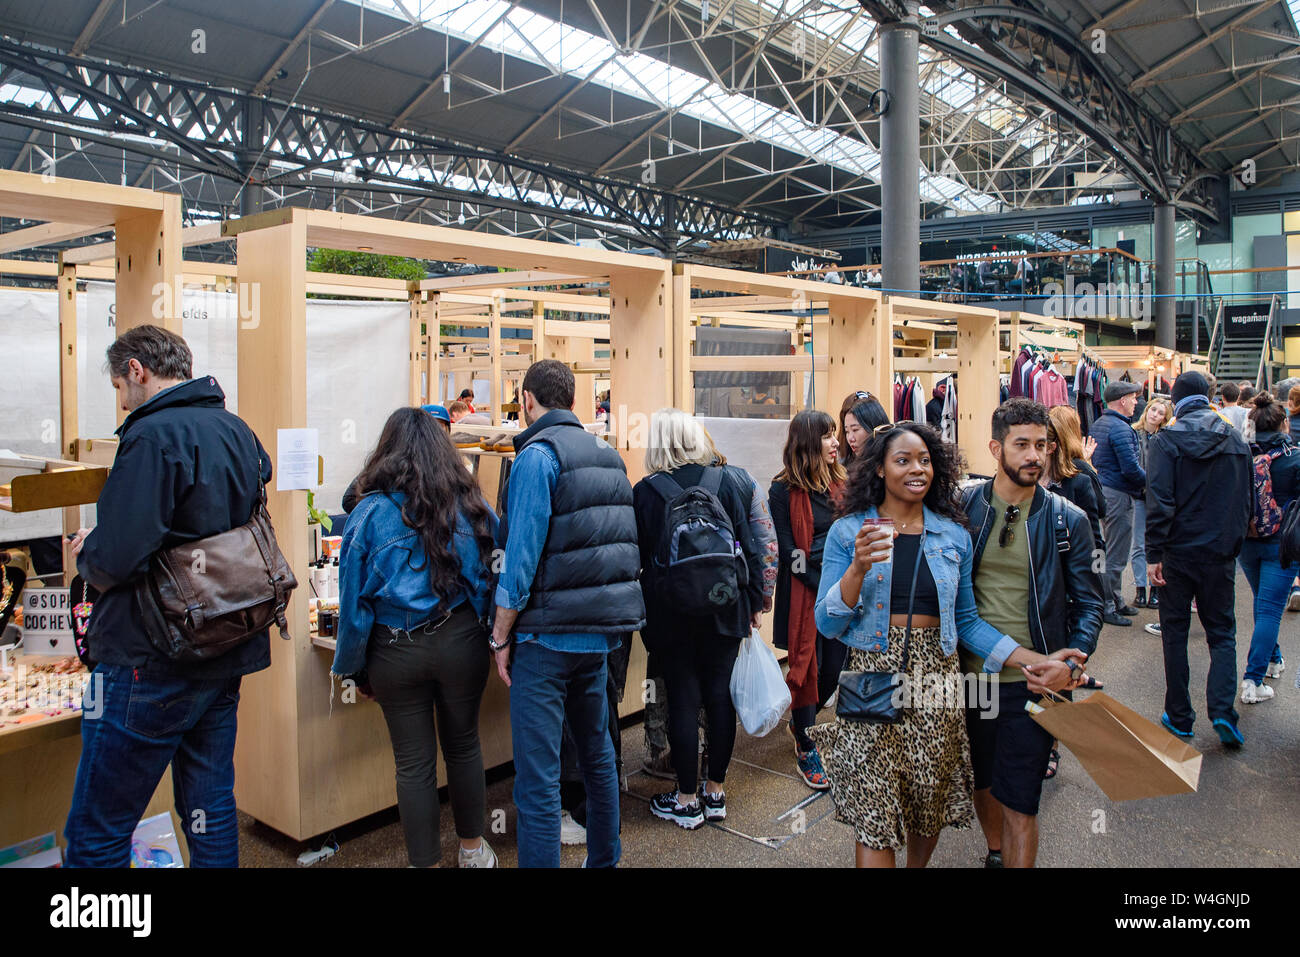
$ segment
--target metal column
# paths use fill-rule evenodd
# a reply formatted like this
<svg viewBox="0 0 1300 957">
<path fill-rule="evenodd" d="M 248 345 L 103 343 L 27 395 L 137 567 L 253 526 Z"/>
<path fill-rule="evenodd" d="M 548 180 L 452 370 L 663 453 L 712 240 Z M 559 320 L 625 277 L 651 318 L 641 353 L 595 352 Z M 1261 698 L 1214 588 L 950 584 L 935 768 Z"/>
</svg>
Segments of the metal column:
<svg viewBox="0 0 1300 957">
<path fill-rule="evenodd" d="M 915 295 L 920 286 L 919 224 L 920 220 L 919 172 L 920 160 L 918 59 L 919 55 L 919 25 L 913 9 L 905 20 L 881 24 L 879 45 L 882 86 L 888 94 L 888 108 L 881 120 L 882 278 L 885 289 L 906 290 L 904 294 Z"/>
<path fill-rule="evenodd" d="M 1175 218 L 1175 207 L 1171 204 L 1157 204 L 1155 208 L 1154 243 L 1155 345 L 1171 349 L 1176 349 L 1176 328 L 1174 291 L 1176 270 L 1174 226 Z"/>
</svg>

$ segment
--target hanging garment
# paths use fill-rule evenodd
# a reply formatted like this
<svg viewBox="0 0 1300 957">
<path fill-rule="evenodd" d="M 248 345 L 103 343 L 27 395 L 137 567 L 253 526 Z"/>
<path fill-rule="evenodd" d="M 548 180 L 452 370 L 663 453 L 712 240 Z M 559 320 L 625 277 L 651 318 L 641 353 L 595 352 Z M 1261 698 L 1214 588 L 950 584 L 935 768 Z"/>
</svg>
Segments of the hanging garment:
<svg viewBox="0 0 1300 957">
<path fill-rule="evenodd" d="M 941 436 L 947 442 L 955 444 L 958 440 L 957 433 L 957 395 L 956 378 L 952 377 L 947 380 L 947 386 L 944 397 L 943 409 L 941 419 Z"/>
<path fill-rule="evenodd" d="M 1068 397 L 1065 377 L 1050 368 L 1039 377 L 1037 385 L 1038 393 L 1036 397 L 1038 401 L 1049 408 L 1057 405 L 1068 404 Z"/>
<path fill-rule="evenodd" d="M 1009 383 L 1009 396 L 1024 396 L 1023 385 L 1023 373 L 1025 366 L 1032 360 L 1027 349 L 1022 349 L 1016 357 L 1012 367 Z"/>
<path fill-rule="evenodd" d="M 924 390 L 919 378 L 912 378 L 911 415 L 912 420 L 922 424 L 926 424 L 926 415 L 925 410 L 926 402 Z"/>
</svg>

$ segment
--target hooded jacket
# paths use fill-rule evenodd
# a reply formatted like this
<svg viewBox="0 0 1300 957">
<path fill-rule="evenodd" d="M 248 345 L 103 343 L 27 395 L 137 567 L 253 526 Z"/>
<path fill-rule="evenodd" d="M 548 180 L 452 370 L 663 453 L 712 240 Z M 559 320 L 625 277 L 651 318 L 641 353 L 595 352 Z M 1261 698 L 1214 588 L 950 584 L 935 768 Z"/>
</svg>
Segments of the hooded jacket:
<svg viewBox="0 0 1300 957">
<path fill-rule="evenodd" d="M 93 610 L 88 633 L 89 653 L 100 663 L 135 668 L 154 675 L 202 679 L 227 678 L 259 671 L 271 664 L 267 631 L 216 659 L 193 663 L 176 663 L 156 650 L 140 622 L 134 595 L 134 582 L 148 571 L 151 557 L 159 550 L 224 532 L 249 522 L 259 491 L 259 480 L 271 481 L 271 459 L 249 426 L 225 408 L 225 394 L 212 376 L 202 376 L 163 390 L 128 415 L 117 431 L 120 441 L 115 461 L 97 502 L 97 526 L 85 540 L 76 565 L 83 578 L 102 593 Z"/>
<path fill-rule="evenodd" d="M 1175 560 L 1198 563 L 1234 560 L 1240 552 L 1253 508 L 1252 459 L 1249 448 L 1237 430 L 1207 405 L 1199 405 L 1179 415 L 1174 422 L 1151 437 L 1148 444 L 1148 485 L 1146 495 L 1146 556 L 1149 564 Z"/>
</svg>

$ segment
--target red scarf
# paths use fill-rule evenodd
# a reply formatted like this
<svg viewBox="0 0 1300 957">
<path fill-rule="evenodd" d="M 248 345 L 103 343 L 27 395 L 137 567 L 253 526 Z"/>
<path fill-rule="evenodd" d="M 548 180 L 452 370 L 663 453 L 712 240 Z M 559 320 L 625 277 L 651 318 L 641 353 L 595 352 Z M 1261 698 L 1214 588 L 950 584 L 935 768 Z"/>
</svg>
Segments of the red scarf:
<svg viewBox="0 0 1300 957">
<path fill-rule="evenodd" d="M 810 588 L 792 574 L 790 580 L 790 590 L 787 632 L 788 670 L 786 681 L 792 696 L 792 708 L 818 704 L 818 670 L 816 656 L 816 627 L 814 615 L 816 600 L 816 590 Z M 789 511 L 794 546 L 806 556 L 811 556 L 814 528 L 810 496 L 806 490 L 792 486 L 789 491 Z M 840 492 L 840 483 L 834 483 L 829 491 L 834 500 Z"/>
</svg>

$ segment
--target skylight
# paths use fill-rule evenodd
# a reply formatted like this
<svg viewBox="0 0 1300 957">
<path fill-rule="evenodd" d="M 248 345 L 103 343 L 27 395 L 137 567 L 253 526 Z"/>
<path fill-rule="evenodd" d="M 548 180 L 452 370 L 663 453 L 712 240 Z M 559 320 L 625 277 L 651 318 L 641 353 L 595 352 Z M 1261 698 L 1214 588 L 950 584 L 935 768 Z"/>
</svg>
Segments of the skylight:
<svg viewBox="0 0 1300 957">
<path fill-rule="evenodd" d="M 768 143 L 879 183 L 880 153 L 868 142 L 819 127 L 752 96 L 731 92 L 711 81 L 640 52 L 621 53 L 609 40 L 499 0 L 403 0 L 348 0 L 354 4 L 389 10 L 394 16 L 405 18 L 404 10 L 410 10 L 434 30 L 473 41 L 491 26 L 480 45 L 542 66 L 558 74 L 563 73 L 733 131 L 752 140 Z M 984 211 L 999 204 L 996 198 L 929 170 L 918 162 L 921 200 L 969 212 Z M 834 4 L 820 4 L 832 7 L 825 16 L 826 28 L 839 32 L 852 16 L 850 10 Z M 871 32 L 871 20 L 860 16 L 846 34 L 843 43 L 865 43 Z"/>
</svg>

